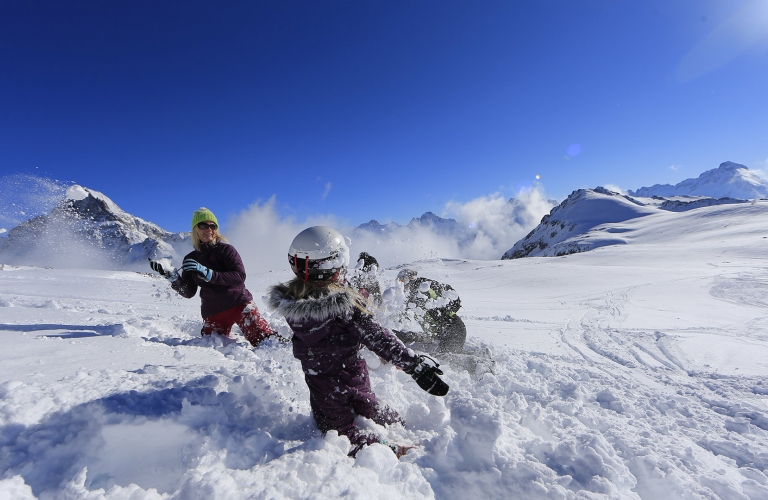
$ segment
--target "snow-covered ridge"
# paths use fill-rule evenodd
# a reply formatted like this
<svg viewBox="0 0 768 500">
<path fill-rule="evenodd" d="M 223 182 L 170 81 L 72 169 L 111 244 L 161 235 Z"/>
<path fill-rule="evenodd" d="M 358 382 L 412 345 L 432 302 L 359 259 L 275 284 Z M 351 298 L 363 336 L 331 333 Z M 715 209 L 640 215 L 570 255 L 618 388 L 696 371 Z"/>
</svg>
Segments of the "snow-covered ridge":
<svg viewBox="0 0 768 500">
<path fill-rule="evenodd" d="M 704 196 L 712 198 L 720 198 L 727 197 L 741 199 L 749 199 L 766 198 L 768 194 L 768 184 L 756 171 L 751 171 L 745 166 L 734 162 L 726 161 L 717 168 L 706 171 L 697 178 L 689 178 L 673 186 L 669 184 L 657 184 L 650 187 L 642 187 L 635 191 L 627 191 L 632 196 L 648 197 L 659 196 L 663 197 L 678 196 Z"/>
<path fill-rule="evenodd" d="M 718 199 L 706 197 L 678 196 L 667 198 L 656 196 L 650 198 L 623 195 L 601 187 L 593 189 L 581 189 L 573 192 L 569 197 L 542 219 L 541 223 L 502 256 L 503 260 L 534 256 L 552 257 L 578 253 L 609 245 L 626 244 L 631 241 L 630 234 L 638 225 L 636 219 L 651 215 L 656 216 L 647 224 L 651 225 L 679 213 L 707 207 L 749 203 L 746 201 L 727 197 Z"/>
<path fill-rule="evenodd" d="M 177 259 L 191 249 L 189 233 L 171 233 L 154 224 L 125 212 L 103 193 L 76 185 L 68 187 L 65 197 L 50 213 L 25 221 L 9 231 L 7 237 L 0 241 L 0 256 L 5 262 L 62 267 L 104 268 L 129 267 L 133 264 L 145 265 L 146 259 L 172 258 Z"/>
</svg>

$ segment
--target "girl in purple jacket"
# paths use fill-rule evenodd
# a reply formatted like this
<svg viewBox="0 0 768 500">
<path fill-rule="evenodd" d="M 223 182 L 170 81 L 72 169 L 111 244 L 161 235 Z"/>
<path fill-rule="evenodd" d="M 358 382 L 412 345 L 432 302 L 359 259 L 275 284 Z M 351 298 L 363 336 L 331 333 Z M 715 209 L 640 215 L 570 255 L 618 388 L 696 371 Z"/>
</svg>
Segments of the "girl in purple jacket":
<svg viewBox="0 0 768 500">
<path fill-rule="evenodd" d="M 447 393 L 448 387 L 439 377 L 442 372 L 424 356 L 420 356 L 404 346 L 391 332 L 377 324 L 373 319 L 366 300 L 360 293 L 346 285 L 344 279 L 349 261 L 349 250 L 342 235 L 330 227 L 314 226 L 303 231 L 294 239 L 289 251 L 289 262 L 296 277 L 292 281 L 272 287 L 268 291 L 267 306 L 283 315 L 294 333 L 292 340 L 294 356 L 300 360 L 310 393 L 310 403 L 315 421 L 322 433 L 335 429 L 339 434 L 348 436 L 353 447 L 349 455 L 354 456 L 363 446 L 379 441 L 376 436 L 365 432 L 355 424 L 355 416 L 362 415 L 381 425 L 402 421 L 396 412 L 380 404 L 371 389 L 366 361 L 360 355 L 361 346 L 365 346 L 385 361 L 391 362 L 412 376 L 421 387 L 431 394 L 441 396 Z M 399 457 L 404 451 L 401 447 L 392 447 Z"/>
<path fill-rule="evenodd" d="M 246 339 L 254 346 L 258 345 L 263 339 L 274 334 L 252 301 L 252 296 L 245 286 L 246 274 L 242 260 L 234 247 L 228 244 L 223 236 L 218 233 L 218 223 L 214 214 L 206 208 L 202 207 L 193 213 L 192 226 L 192 238 L 194 251 L 186 255 L 183 262 L 183 272 L 180 276 L 175 269 L 165 270 L 159 262 L 149 260 L 151 268 L 170 280 L 172 288 L 185 298 L 192 298 L 200 287 L 201 313 L 204 320 L 201 335 L 209 335 L 213 333 L 229 336 L 233 324 L 237 323 Z"/>
</svg>

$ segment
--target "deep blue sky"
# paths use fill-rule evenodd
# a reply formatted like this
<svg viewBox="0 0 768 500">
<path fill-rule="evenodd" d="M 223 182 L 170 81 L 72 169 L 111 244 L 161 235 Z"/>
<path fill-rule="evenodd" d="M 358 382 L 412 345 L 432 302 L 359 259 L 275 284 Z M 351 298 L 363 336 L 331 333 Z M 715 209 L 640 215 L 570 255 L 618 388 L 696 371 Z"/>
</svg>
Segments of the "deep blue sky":
<svg viewBox="0 0 768 500">
<path fill-rule="evenodd" d="M 574 189 L 612 183 L 630 189 L 694 177 L 728 159 L 762 169 L 768 156 L 768 10 L 764 1 L 659 0 L 349 1 L 176 2 L 168 1 L 12 1 L 0 2 L 0 175 L 32 173 L 77 183 L 104 192 L 127 211 L 173 230 L 187 230 L 191 211 L 204 204 L 223 218 L 275 194 L 283 215 L 334 214 L 355 224 L 373 219 L 403 222 L 428 210 L 439 212 L 448 200 L 463 202 L 498 191 L 509 197 L 540 174 L 542 186 L 551 197 L 562 198 Z M 567 156 L 573 144 L 579 144 L 580 154 Z"/>
</svg>

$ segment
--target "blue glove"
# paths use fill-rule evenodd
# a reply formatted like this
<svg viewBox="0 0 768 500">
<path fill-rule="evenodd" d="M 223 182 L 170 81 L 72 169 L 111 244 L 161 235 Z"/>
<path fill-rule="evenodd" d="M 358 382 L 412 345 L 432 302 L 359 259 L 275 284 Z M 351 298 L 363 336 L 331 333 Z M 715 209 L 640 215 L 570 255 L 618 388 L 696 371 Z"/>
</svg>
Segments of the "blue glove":
<svg viewBox="0 0 768 500">
<path fill-rule="evenodd" d="M 178 277 L 178 272 L 173 267 L 169 270 L 163 268 L 162 264 L 156 261 L 149 259 L 151 269 L 157 272 L 171 282 L 175 282 Z"/>
<path fill-rule="evenodd" d="M 195 272 L 199 273 L 206 282 L 210 281 L 213 275 L 213 270 L 206 267 L 199 263 L 193 259 L 185 259 L 183 262 L 182 269 L 186 272 Z"/>
</svg>

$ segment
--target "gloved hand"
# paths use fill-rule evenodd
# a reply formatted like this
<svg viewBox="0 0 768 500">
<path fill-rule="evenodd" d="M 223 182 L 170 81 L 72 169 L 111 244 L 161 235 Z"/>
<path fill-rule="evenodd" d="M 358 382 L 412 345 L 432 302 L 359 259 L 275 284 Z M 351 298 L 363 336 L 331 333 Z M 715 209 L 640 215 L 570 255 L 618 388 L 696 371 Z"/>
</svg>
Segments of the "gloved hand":
<svg viewBox="0 0 768 500">
<path fill-rule="evenodd" d="M 178 277 L 178 273 L 174 267 L 169 270 L 164 269 L 160 262 L 148 259 L 150 264 L 151 269 L 157 272 L 164 277 L 173 283 Z"/>
<path fill-rule="evenodd" d="M 199 273 L 206 282 L 210 281 L 213 275 L 213 270 L 206 267 L 199 263 L 193 259 L 189 258 L 184 260 L 182 267 L 185 272 L 195 272 Z"/>
<path fill-rule="evenodd" d="M 421 388 L 430 394 L 437 396 L 444 396 L 448 393 L 449 387 L 439 376 L 444 373 L 439 369 L 439 365 L 435 360 L 424 355 L 420 355 L 418 361 L 410 367 L 403 371 L 411 376 Z M 429 359 L 431 363 L 427 362 Z"/>
</svg>

